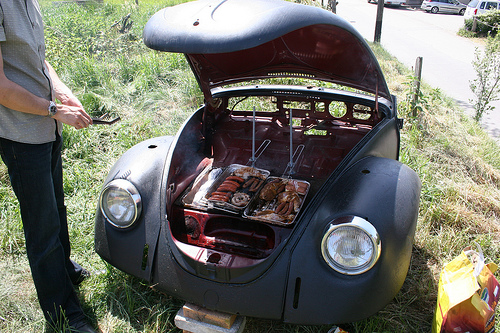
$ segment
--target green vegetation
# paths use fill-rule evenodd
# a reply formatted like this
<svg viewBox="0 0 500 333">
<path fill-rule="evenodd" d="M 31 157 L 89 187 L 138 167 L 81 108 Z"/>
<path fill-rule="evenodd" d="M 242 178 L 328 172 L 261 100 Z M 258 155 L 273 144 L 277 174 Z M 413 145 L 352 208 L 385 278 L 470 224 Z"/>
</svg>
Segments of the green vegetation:
<svg viewBox="0 0 500 333">
<path fill-rule="evenodd" d="M 470 87 L 475 96 L 473 101 L 474 105 L 475 113 L 474 117 L 477 121 L 481 120 L 483 115 L 495 110 L 491 103 L 492 101 L 497 100 L 500 92 L 500 35 L 496 34 L 487 38 L 484 52 L 476 48 L 475 59 L 472 64 L 476 73 L 476 79 L 470 82 Z"/>
<path fill-rule="evenodd" d="M 480 14 L 476 16 L 476 25 L 474 28 L 474 18 L 466 19 L 464 22 L 464 28 L 461 34 L 467 35 L 484 37 L 490 35 L 496 35 L 500 21 L 500 10 L 489 10 L 484 13 Z"/>
<path fill-rule="evenodd" d="M 182 55 L 160 53 L 147 49 L 141 42 L 142 28 L 149 17 L 159 9 L 182 1 L 139 0 L 138 6 L 132 1 L 107 1 L 103 4 L 82 6 L 72 4 L 56 5 L 47 0 L 41 2 L 45 18 L 48 58 L 65 82 L 71 87 L 94 117 L 106 113 L 123 118 L 120 122 L 111 126 L 95 126 L 78 131 L 68 127 L 64 128 L 64 146 L 65 188 L 74 258 L 91 270 L 102 272 L 83 283 L 79 291 L 87 316 L 105 332 L 179 332 L 172 320 L 183 302 L 153 291 L 144 283 L 117 270 L 103 262 L 93 250 L 93 219 L 100 188 L 108 170 L 116 159 L 131 146 L 147 138 L 174 133 L 183 121 L 202 101 L 201 93 Z M 435 305 L 439 273 L 444 264 L 473 242 L 480 244 L 488 261 L 500 262 L 500 151 L 497 144 L 439 90 L 423 85 L 417 117 L 412 118 L 409 82 L 413 81 L 410 71 L 393 58 L 378 45 L 373 45 L 392 92 L 398 96 L 400 116 L 406 119 L 402 134 L 401 160 L 418 172 L 423 184 L 419 219 L 410 270 L 405 283 L 394 301 L 374 316 L 360 322 L 341 325 L 350 332 L 429 332 Z M 0 332 L 43 332 L 45 323 L 39 309 L 25 254 L 23 232 L 17 203 L 10 187 L 4 164 L 0 164 L 0 319 Z M 328 332 L 330 326 L 317 327 L 289 325 L 278 322 L 249 318 L 245 331 L 249 333 L 276 332 Z"/>
<path fill-rule="evenodd" d="M 476 49 L 475 58 L 472 63 L 477 77 L 469 83 L 471 90 L 475 96 L 473 102 L 475 112 L 474 119 L 479 122 L 485 114 L 492 112 L 494 108 L 490 103 L 497 99 L 500 92 L 500 67 L 499 63 L 500 53 L 500 37 L 497 33 L 498 27 L 500 20 L 500 10 L 490 10 L 473 18 L 464 21 L 464 27 L 457 33 L 466 38 L 479 37 L 485 39 L 486 41 L 484 50 Z"/>
</svg>

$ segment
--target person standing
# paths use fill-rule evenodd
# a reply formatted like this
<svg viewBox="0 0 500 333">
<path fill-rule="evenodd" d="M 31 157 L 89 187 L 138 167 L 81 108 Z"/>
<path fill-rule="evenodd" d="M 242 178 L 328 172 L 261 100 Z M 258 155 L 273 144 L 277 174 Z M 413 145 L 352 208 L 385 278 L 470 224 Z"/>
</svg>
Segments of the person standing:
<svg viewBox="0 0 500 333">
<path fill-rule="evenodd" d="M 40 306 L 49 325 L 58 330 L 62 328 L 67 332 L 96 332 L 86 320 L 74 287 L 90 274 L 70 258 L 70 245 L 63 188 L 61 148 L 62 144 L 62 122 L 81 130 L 93 123 L 80 102 L 60 79 L 45 58 L 45 48 L 42 18 L 37 0 L 0 0 L 0 155 L 7 167 L 12 187 L 19 202 L 26 244 L 26 250 Z"/>
</svg>

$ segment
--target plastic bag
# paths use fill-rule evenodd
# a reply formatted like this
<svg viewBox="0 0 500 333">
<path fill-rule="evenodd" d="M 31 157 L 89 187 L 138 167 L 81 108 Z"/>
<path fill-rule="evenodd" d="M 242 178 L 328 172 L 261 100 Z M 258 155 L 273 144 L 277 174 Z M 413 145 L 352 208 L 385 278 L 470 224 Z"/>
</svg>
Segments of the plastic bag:
<svg viewBox="0 0 500 333">
<path fill-rule="evenodd" d="M 493 274 L 497 269 L 497 265 L 493 263 L 485 264 L 481 248 L 476 244 L 479 252 L 467 248 L 457 257 L 443 268 L 440 276 L 437 303 L 432 328 L 433 333 L 441 332 L 460 333 L 490 333 L 495 332 L 495 309 L 499 299 L 500 289 L 498 281 Z"/>
</svg>

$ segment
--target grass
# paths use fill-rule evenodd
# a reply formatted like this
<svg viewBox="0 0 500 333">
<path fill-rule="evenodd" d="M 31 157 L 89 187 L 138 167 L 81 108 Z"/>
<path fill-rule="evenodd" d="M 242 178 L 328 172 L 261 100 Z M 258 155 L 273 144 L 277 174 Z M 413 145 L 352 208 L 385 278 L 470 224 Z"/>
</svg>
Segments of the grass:
<svg viewBox="0 0 500 333">
<path fill-rule="evenodd" d="M 147 19 L 159 9 L 182 1 L 139 0 L 138 6 L 132 1 L 107 1 L 99 6 L 55 5 L 50 0 L 40 0 L 46 24 L 47 56 L 62 78 L 74 91 L 94 117 L 106 113 L 123 119 L 113 126 L 95 126 L 78 131 L 68 127 L 64 128 L 64 146 L 65 188 L 74 258 L 91 270 L 102 272 L 83 284 L 79 291 L 86 315 L 105 332 L 179 332 L 172 320 L 183 302 L 153 291 L 144 283 L 117 270 L 103 262 L 93 250 L 93 218 L 100 189 L 107 172 L 119 156 L 134 144 L 151 137 L 174 133 L 183 121 L 203 100 L 197 85 L 182 55 L 157 53 L 148 49 L 141 42 L 142 29 Z M 390 304 L 374 316 L 360 322 L 341 325 L 350 332 L 429 332 L 435 305 L 439 273 L 444 264 L 459 254 L 463 247 L 475 242 L 481 245 L 488 260 L 500 263 L 500 153 L 497 143 L 440 91 L 423 84 L 418 118 L 410 118 L 409 87 L 410 71 L 379 46 L 372 45 L 382 67 L 391 90 L 398 97 L 400 116 L 406 119 L 402 134 L 401 160 L 418 172 L 423 184 L 419 218 L 409 274 L 400 292 Z M 0 321 L 0 332 L 41 332 L 46 327 L 36 299 L 25 254 L 22 227 L 17 203 L 11 189 L 4 165 L 0 164 Z M 299 326 L 248 317 L 246 332 L 329 332 L 330 326 Z M 133 25 L 120 32 L 131 21 Z"/>
</svg>

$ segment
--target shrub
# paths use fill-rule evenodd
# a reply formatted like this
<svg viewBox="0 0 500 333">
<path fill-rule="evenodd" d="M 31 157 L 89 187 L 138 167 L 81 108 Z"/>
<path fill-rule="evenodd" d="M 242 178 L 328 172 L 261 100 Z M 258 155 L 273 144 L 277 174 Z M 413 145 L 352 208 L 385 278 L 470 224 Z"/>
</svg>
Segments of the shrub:
<svg viewBox="0 0 500 333">
<path fill-rule="evenodd" d="M 488 37 L 486 46 L 484 51 L 476 50 L 475 58 L 473 62 L 473 66 L 476 72 L 476 78 L 470 82 L 470 87 L 475 96 L 476 97 L 472 100 L 476 114 L 474 118 L 479 121 L 485 113 L 491 112 L 494 108 L 490 103 L 498 98 L 500 91 L 500 35 Z"/>
<path fill-rule="evenodd" d="M 495 35 L 500 25 L 500 10 L 490 10 L 485 13 L 476 16 L 477 24 L 476 28 L 474 32 L 479 36 Z M 464 21 L 465 30 L 469 31 L 473 31 L 474 18 L 471 18 Z"/>
</svg>

